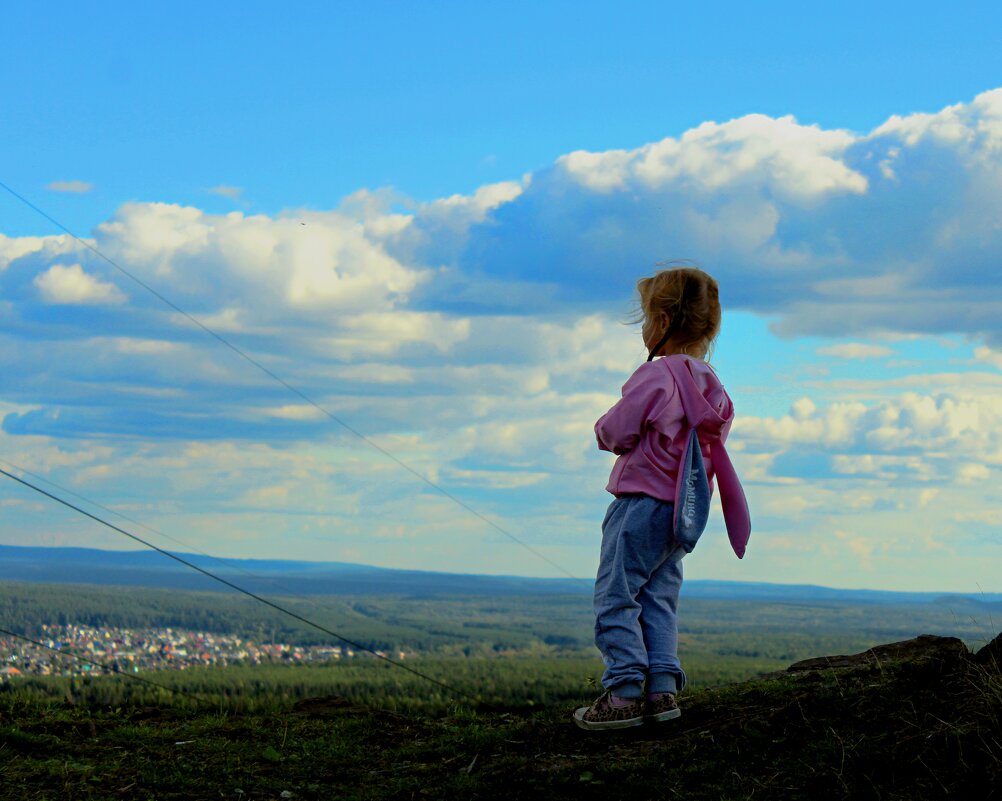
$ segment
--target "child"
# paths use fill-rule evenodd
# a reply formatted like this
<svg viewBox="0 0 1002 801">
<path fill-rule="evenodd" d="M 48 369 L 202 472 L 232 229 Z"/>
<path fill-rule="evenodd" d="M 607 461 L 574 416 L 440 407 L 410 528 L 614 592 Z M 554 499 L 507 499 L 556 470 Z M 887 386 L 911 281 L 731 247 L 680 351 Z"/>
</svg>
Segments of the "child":
<svg viewBox="0 0 1002 801">
<path fill-rule="evenodd" d="M 614 729 L 676 718 L 681 714 L 674 697 L 687 682 L 677 656 L 677 606 L 682 577 L 681 559 L 692 550 L 706 523 L 714 476 L 719 483 L 729 537 L 737 556 L 742 558 L 751 528 L 745 496 L 723 445 L 735 413 L 730 399 L 705 359 L 719 330 L 721 314 L 716 281 L 701 270 L 677 266 L 638 281 L 643 340 L 650 353 L 647 360 L 624 385 L 621 398 L 595 425 L 599 448 L 618 455 L 606 490 L 616 496 L 604 519 L 600 561 L 594 595 L 596 643 L 607 666 L 601 682 L 606 691 L 595 703 L 574 712 L 575 723 L 583 729 Z"/>
</svg>

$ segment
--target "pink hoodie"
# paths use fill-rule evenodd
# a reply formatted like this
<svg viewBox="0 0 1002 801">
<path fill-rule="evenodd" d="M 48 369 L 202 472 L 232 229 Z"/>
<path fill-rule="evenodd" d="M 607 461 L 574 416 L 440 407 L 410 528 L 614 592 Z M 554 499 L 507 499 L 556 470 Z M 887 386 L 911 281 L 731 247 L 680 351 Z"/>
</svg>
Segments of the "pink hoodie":
<svg viewBox="0 0 1002 801">
<path fill-rule="evenodd" d="M 676 482 L 690 430 L 695 427 L 711 494 L 714 477 L 722 467 L 722 501 L 731 543 L 738 556 L 743 556 L 750 531 L 750 522 L 744 495 L 724 446 L 734 415 L 733 404 L 713 370 L 702 360 L 682 355 L 671 355 L 642 364 L 623 387 L 621 400 L 596 422 L 595 431 L 600 448 L 618 455 L 606 489 L 616 496 L 641 493 L 669 502 L 676 502 Z"/>
</svg>

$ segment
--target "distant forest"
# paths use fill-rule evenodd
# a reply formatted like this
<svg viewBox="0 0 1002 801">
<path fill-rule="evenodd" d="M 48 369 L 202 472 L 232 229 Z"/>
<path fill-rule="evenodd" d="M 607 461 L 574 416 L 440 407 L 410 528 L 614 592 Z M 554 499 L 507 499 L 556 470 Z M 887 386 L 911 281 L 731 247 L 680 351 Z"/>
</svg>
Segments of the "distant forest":
<svg viewBox="0 0 1002 801">
<path fill-rule="evenodd" d="M 454 597 L 363 596 L 357 597 L 272 598 L 303 616 L 374 650 L 405 650 L 439 656 L 485 656 L 560 653 L 593 654 L 591 608 L 587 597 L 549 594 L 544 596 Z M 907 604 L 699 599 L 683 599 L 680 615 L 680 650 L 707 656 L 791 661 L 820 654 L 862 650 L 873 645 L 926 633 L 960 637 L 975 647 L 994 637 L 994 624 L 1002 619 L 1002 606 L 955 598 L 941 603 Z M 249 598 L 235 594 L 126 587 L 0 582 L 0 627 L 34 636 L 45 623 L 130 628 L 167 627 L 236 635 L 258 642 L 280 642 L 302 645 L 336 644 L 340 641 Z"/>
</svg>

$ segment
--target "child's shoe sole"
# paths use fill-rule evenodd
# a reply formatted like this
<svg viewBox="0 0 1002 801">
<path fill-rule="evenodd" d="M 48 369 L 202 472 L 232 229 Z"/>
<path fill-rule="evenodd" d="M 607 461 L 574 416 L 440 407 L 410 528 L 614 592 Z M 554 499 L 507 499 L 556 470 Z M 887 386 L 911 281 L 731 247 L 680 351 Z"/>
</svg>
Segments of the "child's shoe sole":
<svg viewBox="0 0 1002 801">
<path fill-rule="evenodd" d="M 646 720 L 656 723 L 665 721 L 675 719 L 681 716 L 681 710 L 677 708 L 646 716 Z"/>
</svg>

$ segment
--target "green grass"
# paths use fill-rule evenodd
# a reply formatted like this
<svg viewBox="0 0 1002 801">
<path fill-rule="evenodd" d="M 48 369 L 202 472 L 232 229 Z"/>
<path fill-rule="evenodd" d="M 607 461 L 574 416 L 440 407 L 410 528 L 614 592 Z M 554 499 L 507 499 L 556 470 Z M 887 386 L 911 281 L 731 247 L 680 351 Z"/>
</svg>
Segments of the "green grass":
<svg viewBox="0 0 1002 801">
<path fill-rule="evenodd" d="M 39 801 L 46 799 L 279 799 L 284 791 L 299 799 L 503 798 L 507 801 L 542 798 L 663 799 L 991 799 L 1002 784 L 1000 729 L 1002 690 L 997 665 L 989 669 L 958 657 L 780 676 L 684 693 L 682 719 L 668 723 L 615 733 L 583 733 L 571 725 L 569 714 L 576 704 L 592 699 L 585 686 L 571 696 L 532 707 L 523 700 L 478 710 L 448 702 L 405 714 L 332 697 L 310 700 L 277 699 L 270 710 L 197 709 L 162 698 L 157 704 L 132 703 L 111 707 L 11 692 L 0 694 L 0 798 Z"/>
<path fill-rule="evenodd" d="M 995 632 L 978 605 L 875 605 L 685 601 L 679 647 L 690 681 L 678 722 L 607 735 L 584 734 L 570 724 L 570 711 L 595 697 L 602 666 L 590 644 L 591 615 L 586 598 L 557 597 L 544 599 L 329 599 L 331 621 L 397 646 L 405 635 L 428 648 L 425 656 L 405 663 L 482 699 L 478 706 L 370 658 L 319 666 L 236 667 L 142 674 L 146 678 L 196 694 L 200 701 L 113 677 L 22 679 L 0 686 L 0 800 L 36 801 L 56 799 L 279 799 L 284 791 L 299 799 L 550 798 L 655 799 L 1001 799 L 984 789 L 1001 787 L 1002 684 L 997 670 L 958 659 L 756 679 L 812 655 L 858 652 L 878 643 L 910 638 L 920 631 L 958 636 L 974 647 Z M 263 620 L 259 610 L 232 598 L 215 610 L 209 594 L 160 598 L 137 611 L 128 592 L 87 590 L 70 610 L 95 625 L 131 625 L 158 620 L 242 627 L 257 640 L 281 621 Z M 0 598 L 13 620 L 44 620 L 67 597 L 12 588 Z M 289 638 L 308 633 L 288 628 Z"/>
<path fill-rule="evenodd" d="M 11 694 L 41 702 L 56 699 L 96 707 L 169 703 L 174 709 L 214 709 L 223 712 L 283 712 L 304 698 L 333 695 L 393 712 L 444 713 L 475 696 L 483 706 L 527 709 L 576 700 L 596 690 L 604 668 L 597 655 L 560 657 L 426 658 L 405 660 L 404 664 L 462 692 L 457 695 L 385 662 L 366 658 L 320 666 L 244 666 L 155 672 L 139 674 L 150 681 L 197 696 L 176 695 L 119 676 L 20 678 L 0 687 L 0 695 Z M 782 660 L 742 656 L 723 657 L 695 654 L 687 663 L 691 689 L 744 680 L 787 665 Z"/>
</svg>

